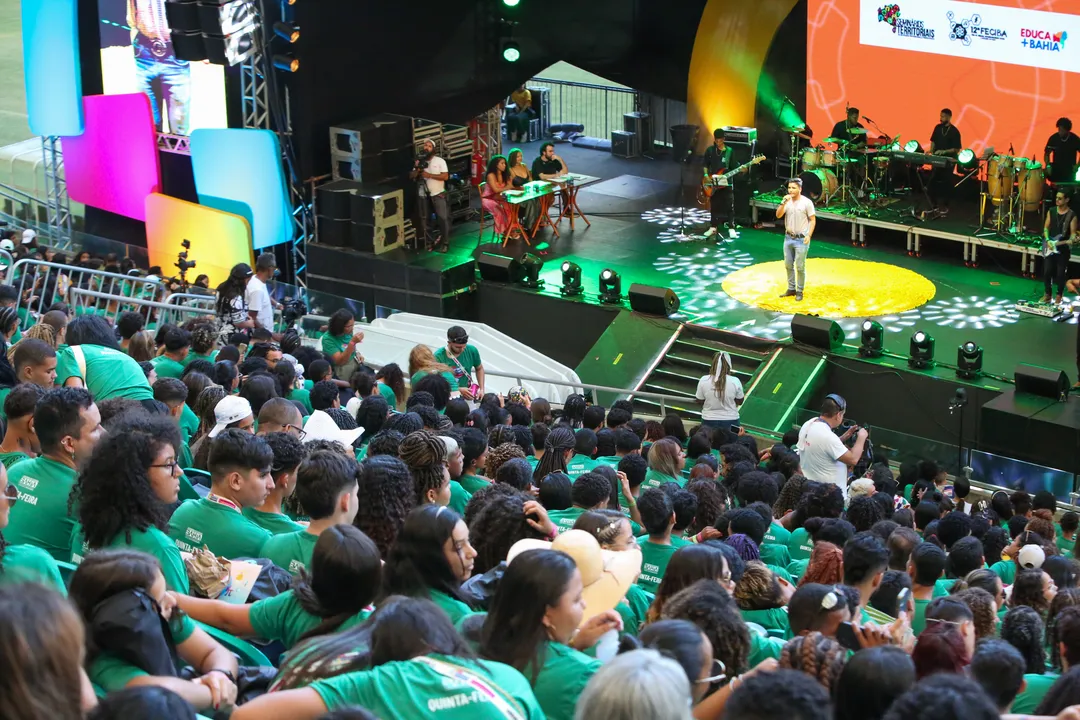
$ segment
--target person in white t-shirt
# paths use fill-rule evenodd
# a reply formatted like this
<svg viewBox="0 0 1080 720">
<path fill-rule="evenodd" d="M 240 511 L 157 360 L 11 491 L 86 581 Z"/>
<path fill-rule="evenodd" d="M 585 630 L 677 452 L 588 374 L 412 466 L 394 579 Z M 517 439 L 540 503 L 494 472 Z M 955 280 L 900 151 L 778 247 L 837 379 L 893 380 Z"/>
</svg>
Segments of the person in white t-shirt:
<svg viewBox="0 0 1080 720">
<path fill-rule="evenodd" d="M 808 480 L 836 485 L 846 493 L 849 468 L 855 465 L 863 453 L 868 430 L 853 425 L 840 437 L 833 430 L 842 424 L 846 411 L 846 401 L 839 395 L 829 394 L 823 403 L 820 416 L 809 421 L 801 427 L 796 450 L 799 456 L 802 473 Z M 845 444 L 852 434 L 857 438 L 850 450 Z"/>
<path fill-rule="evenodd" d="M 275 255 L 271 253 L 262 253 L 257 257 L 254 275 L 250 278 L 245 289 L 245 301 L 250 315 L 256 326 L 274 332 L 273 306 L 266 283 L 273 278 L 277 270 Z"/>
<path fill-rule="evenodd" d="M 410 179 L 424 180 L 419 189 L 419 228 L 426 248 L 442 252 L 447 251 L 450 234 L 449 208 L 445 188 L 446 182 L 449 178 L 448 166 L 445 160 L 435 154 L 435 143 L 430 140 L 424 140 L 422 159 L 426 161 L 426 167 L 421 168 L 421 160 L 417 160 L 414 169 L 410 173 Z M 441 237 L 428 244 L 427 224 L 433 209 L 438 219 Z"/>
<path fill-rule="evenodd" d="M 739 423 L 739 407 L 745 398 L 741 381 L 732 375 L 732 363 L 729 353 L 721 351 L 715 355 L 710 372 L 699 380 L 695 397 L 703 403 L 702 414 L 702 426 L 715 428 L 720 427 L 729 428 Z"/>
<path fill-rule="evenodd" d="M 788 193 L 776 211 L 776 218 L 784 218 L 785 224 L 784 258 L 787 275 L 787 291 L 779 297 L 795 296 L 796 301 L 802 301 L 805 282 L 805 262 L 812 236 L 816 228 L 816 216 L 813 202 L 808 198 L 801 195 L 802 181 L 799 177 L 788 181 L 786 188 Z"/>
</svg>

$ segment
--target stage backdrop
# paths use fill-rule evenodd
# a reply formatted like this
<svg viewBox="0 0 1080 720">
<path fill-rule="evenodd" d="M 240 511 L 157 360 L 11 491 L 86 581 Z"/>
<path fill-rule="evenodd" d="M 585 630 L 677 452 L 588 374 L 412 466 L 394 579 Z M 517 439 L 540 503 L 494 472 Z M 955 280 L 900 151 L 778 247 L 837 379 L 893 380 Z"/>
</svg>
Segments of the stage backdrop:
<svg viewBox="0 0 1080 720">
<path fill-rule="evenodd" d="M 1042 161 L 1046 140 L 1055 130 L 1056 118 L 1073 114 L 1074 122 L 1080 123 L 1075 100 L 1080 92 L 1080 0 L 983 0 L 979 2 L 958 2 L 950 0 L 808 0 L 807 93 L 808 121 L 818 139 L 827 136 L 834 123 L 844 118 L 846 106 L 856 106 L 887 134 L 917 140 L 926 148 L 942 107 L 950 108 L 965 145 L 979 152 L 992 145 L 997 153 L 1020 155 Z M 1037 6 L 1038 10 L 1022 8 L 1017 4 Z"/>
</svg>

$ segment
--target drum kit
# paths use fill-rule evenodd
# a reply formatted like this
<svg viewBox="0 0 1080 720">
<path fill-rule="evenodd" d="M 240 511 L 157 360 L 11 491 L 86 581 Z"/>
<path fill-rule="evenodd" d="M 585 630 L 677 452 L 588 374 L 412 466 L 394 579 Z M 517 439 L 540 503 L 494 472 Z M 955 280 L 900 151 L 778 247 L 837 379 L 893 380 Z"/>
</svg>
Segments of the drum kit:
<svg viewBox="0 0 1080 720">
<path fill-rule="evenodd" d="M 832 202 L 853 203 L 856 209 L 862 209 L 862 200 L 884 194 L 889 183 L 890 158 L 885 152 L 885 138 L 872 138 L 865 144 L 839 137 L 827 137 L 819 144 L 804 148 L 799 153 L 791 152 L 791 177 L 799 177 L 803 183 L 803 192 L 816 203 L 826 206 Z M 791 136 L 793 151 L 800 138 L 813 142 L 797 128 L 781 128 Z M 862 128 L 850 128 L 849 133 L 854 137 L 866 137 L 867 131 Z"/>
<path fill-rule="evenodd" d="M 981 194 L 980 213 L 980 228 L 991 228 L 996 232 L 1023 233 L 1025 214 L 1039 211 L 1043 201 L 1045 186 L 1045 171 L 1043 165 L 1033 159 L 1003 155 L 992 155 L 987 162 L 985 188 Z M 987 201 L 993 208 L 987 221 Z"/>
</svg>

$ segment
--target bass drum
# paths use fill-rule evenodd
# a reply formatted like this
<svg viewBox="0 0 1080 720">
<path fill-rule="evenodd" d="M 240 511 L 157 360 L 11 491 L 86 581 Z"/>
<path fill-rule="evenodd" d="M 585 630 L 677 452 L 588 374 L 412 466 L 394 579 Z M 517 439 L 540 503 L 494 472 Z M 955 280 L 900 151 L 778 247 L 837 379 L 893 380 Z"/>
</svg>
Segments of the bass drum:
<svg viewBox="0 0 1080 720">
<path fill-rule="evenodd" d="M 987 191 L 994 205 L 998 205 L 1012 197 L 1014 190 L 1015 169 L 1013 157 L 999 155 L 992 157 L 987 166 Z"/>
<path fill-rule="evenodd" d="M 1017 191 L 1023 203 L 1024 210 L 1027 212 L 1036 211 L 1043 200 L 1045 185 L 1044 167 L 1040 163 L 1027 163 L 1020 171 L 1017 177 Z"/>
<path fill-rule="evenodd" d="M 836 175 L 831 170 L 820 168 L 812 171 L 801 173 L 799 177 L 803 183 L 802 187 L 803 193 L 815 202 L 827 203 L 839 186 Z"/>
</svg>

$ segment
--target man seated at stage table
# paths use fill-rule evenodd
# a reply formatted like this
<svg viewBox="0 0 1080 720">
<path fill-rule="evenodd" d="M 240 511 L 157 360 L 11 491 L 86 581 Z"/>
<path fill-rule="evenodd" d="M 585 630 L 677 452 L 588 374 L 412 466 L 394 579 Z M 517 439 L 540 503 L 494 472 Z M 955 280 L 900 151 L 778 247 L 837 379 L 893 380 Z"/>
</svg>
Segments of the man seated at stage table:
<svg viewBox="0 0 1080 720">
<path fill-rule="evenodd" d="M 1072 132 L 1072 121 L 1066 117 L 1058 118 L 1056 125 L 1057 130 L 1047 141 L 1044 153 L 1044 162 L 1047 172 L 1047 178 L 1051 183 L 1072 182 L 1076 180 L 1077 163 L 1080 152 L 1080 137 Z"/>
<path fill-rule="evenodd" d="M 548 142 L 541 145 L 540 156 L 533 161 L 532 170 L 532 174 L 535 180 L 552 180 L 567 175 L 569 172 L 567 165 L 560 157 L 555 154 L 553 143 Z"/>
<path fill-rule="evenodd" d="M 866 132 L 856 133 L 851 130 L 864 129 L 864 126 L 858 122 L 860 115 L 860 109 L 851 106 L 847 111 L 847 115 L 845 119 L 838 122 L 834 126 L 830 137 L 842 139 L 846 140 L 853 145 L 865 145 L 867 137 Z"/>
</svg>

